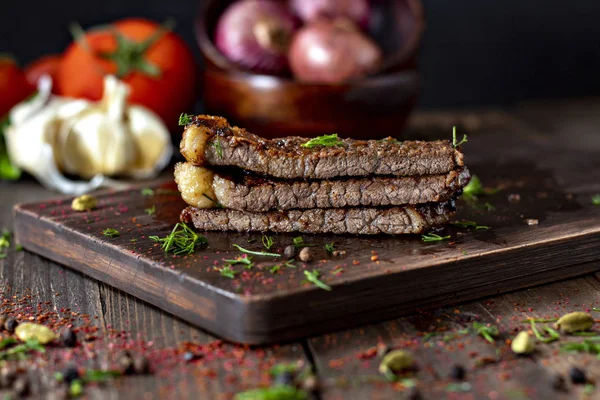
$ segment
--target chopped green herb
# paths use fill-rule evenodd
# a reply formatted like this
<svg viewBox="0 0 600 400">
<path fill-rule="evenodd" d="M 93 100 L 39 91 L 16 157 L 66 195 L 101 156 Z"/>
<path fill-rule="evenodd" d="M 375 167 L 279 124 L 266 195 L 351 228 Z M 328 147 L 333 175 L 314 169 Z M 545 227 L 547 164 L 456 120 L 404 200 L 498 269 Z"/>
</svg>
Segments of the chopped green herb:
<svg viewBox="0 0 600 400">
<path fill-rule="evenodd" d="M 149 215 L 151 215 L 149 216 L 155 215 L 156 211 L 156 208 L 154 204 L 152 207 L 145 209 L 145 212 Z"/>
<path fill-rule="evenodd" d="M 276 257 L 281 257 L 281 254 L 262 252 L 254 251 L 245 249 L 237 244 L 233 244 L 233 246 L 243 253 L 261 256 Z"/>
<path fill-rule="evenodd" d="M 217 137 L 213 143 L 212 141 L 212 145 L 215 150 L 216 153 L 219 158 L 223 159 L 223 148 L 219 138 Z"/>
<path fill-rule="evenodd" d="M 566 343 L 561 345 L 561 351 L 566 352 L 582 353 L 599 354 L 600 356 L 600 343 L 594 340 L 586 339 L 582 342 L 578 342 Z"/>
<path fill-rule="evenodd" d="M 29 352 L 34 351 L 45 353 L 45 348 L 40 344 L 38 340 L 33 339 L 9 348 L 5 350 L 0 351 L 0 360 L 12 359 L 16 357 L 18 359 L 23 359 Z"/>
<path fill-rule="evenodd" d="M 467 185 L 463 189 L 463 197 L 473 199 L 480 195 L 491 195 L 497 193 L 499 190 L 499 188 L 485 188 L 482 183 L 480 179 L 474 174 L 471 179 Z"/>
<path fill-rule="evenodd" d="M 232 279 L 234 279 L 235 275 L 239 272 L 234 271 L 229 263 L 226 265 L 220 268 L 216 268 L 220 273 L 223 276 Z"/>
<path fill-rule="evenodd" d="M 270 268 L 270 271 L 272 274 L 276 274 L 281 269 L 281 265 L 275 265 Z"/>
<path fill-rule="evenodd" d="M 193 121 L 194 116 L 185 113 L 181 113 L 179 119 L 179 126 L 186 126 L 192 123 Z"/>
<path fill-rule="evenodd" d="M 15 249 L 18 252 L 20 252 L 24 250 L 23 246 L 20 244 L 16 244 Z"/>
<path fill-rule="evenodd" d="M 141 194 L 144 196 L 153 196 L 155 191 L 149 188 L 145 188 L 141 190 Z"/>
<path fill-rule="evenodd" d="M 0 249 L 10 247 L 11 239 L 12 235 L 9 230 L 3 229 L 2 233 L 0 236 Z"/>
<path fill-rule="evenodd" d="M 120 232 L 118 230 L 111 228 L 107 228 L 102 232 L 104 236 L 110 237 L 112 238 L 120 236 Z"/>
<path fill-rule="evenodd" d="M 5 253 L 0 253 L 0 259 L 3 259 L 7 257 L 7 254 Z"/>
<path fill-rule="evenodd" d="M 293 238 L 293 243 L 296 248 L 303 247 L 316 247 L 316 245 L 314 244 L 306 244 L 301 236 Z"/>
<path fill-rule="evenodd" d="M 587 396 L 591 396 L 595 390 L 595 385 L 592 383 L 587 383 L 584 387 L 583 394 Z"/>
<path fill-rule="evenodd" d="M 1 120 L 0 121 L 0 180 L 16 180 L 20 178 L 21 174 L 21 170 L 11 162 L 4 139 L 4 132 L 10 124 L 8 116 Z"/>
<path fill-rule="evenodd" d="M 130 242 L 134 243 L 138 241 L 138 239 L 137 238 L 133 238 L 129 240 L 131 241 Z"/>
<path fill-rule="evenodd" d="M 467 251 L 464 250 L 460 252 L 463 254 L 464 255 L 468 255 Z"/>
<path fill-rule="evenodd" d="M 457 141 L 457 133 L 456 126 L 453 127 L 453 132 L 452 136 L 453 138 L 452 143 L 454 148 L 456 148 L 461 145 L 467 142 L 467 135 L 465 134 L 463 134 L 463 139 L 462 137 L 461 141 Z"/>
<path fill-rule="evenodd" d="M 422 241 L 427 242 L 434 242 L 439 241 L 448 240 L 452 237 L 450 235 L 446 236 L 441 236 L 437 234 L 433 233 L 428 233 L 430 234 L 423 234 L 422 237 Z"/>
<path fill-rule="evenodd" d="M 234 400 L 307 400 L 309 397 L 305 391 L 289 385 L 277 385 L 267 388 L 260 388 L 238 393 L 234 396 Z"/>
<path fill-rule="evenodd" d="M 341 139 L 339 139 L 337 133 L 336 134 L 326 135 L 314 138 L 301 145 L 301 147 L 307 148 L 311 148 L 319 146 L 331 147 L 336 146 L 342 145 L 343 143 Z"/>
<path fill-rule="evenodd" d="M 331 254 L 335 249 L 334 242 L 330 243 L 325 244 L 325 248 L 328 253 Z"/>
<path fill-rule="evenodd" d="M 535 323 L 534 320 L 530 320 L 531 328 L 535 335 L 538 340 L 544 343 L 550 343 L 552 342 L 560 339 L 560 334 L 555 330 L 549 327 L 544 327 L 544 330 L 550 335 L 545 337 L 541 334 L 537 328 Z"/>
<path fill-rule="evenodd" d="M 489 211 L 493 211 L 496 210 L 496 207 L 490 203 L 489 202 L 485 202 L 483 206 L 485 210 Z"/>
<path fill-rule="evenodd" d="M 600 205 L 600 194 L 597 194 L 592 197 L 591 201 L 593 205 Z"/>
<path fill-rule="evenodd" d="M 186 254 L 188 255 L 193 253 L 197 247 L 208 244 L 207 239 L 203 236 L 199 235 L 191 229 L 184 223 L 177 223 L 171 233 L 167 236 L 163 238 L 159 238 L 158 236 L 149 236 L 150 239 L 161 244 L 162 249 L 167 253 L 170 251 L 177 255 Z"/>
<path fill-rule="evenodd" d="M 476 222 L 472 221 L 458 221 L 456 222 L 452 222 L 451 225 L 461 228 L 474 228 L 477 230 L 486 230 L 491 228 L 488 226 L 478 225 Z"/>
<path fill-rule="evenodd" d="M 306 282 L 312 283 L 318 287 L 324 290 L 330 291 L 333 289 L 328 285 L 319 280 L 319 276 L 321 275 L 320 271 L 313 269 L 313 271 L 304 270 L 304 274 L 306 277 Z"/>
<path fill-rule="evenodd" d="M 202 195 L 209 200 L 214 203 L 215 207 L 220 208 L 224 208 L 224 206 L 222 204 L 217 201 L 213 199 L 209 196 L 207 194 L 203 193 Z"/>
<path fill-rule="evenodd" d="M 18 342 L 15 338 L 11 337 L 6 337 L 0 341 L 0 350 L 18 343 Z"/>
<path fill-rule="evenodd" d="M 272 273 L 276 273 L 283 267 L 292 268 L 296 268 L 295 264 L 294 266 L 293 264 L 293 260 L 288 260 L 284 262 L 285 263 L 275 265 L 270 268 L 270 272 Z"/>
<path fill-rule="evenodd" d="M 83 395 L 84 389 L 83 383 L 80 379 L 76 379 L 72 381 L 71 382 L 69 386 L 69 396 L 72 397 L 79 397 Z"/>
<path fill-rule="evenodd" d="M 87 370 L 85 374 L 82 379 L 84 383 L 97 382 L 104 382 L 113 379 L 122 375 L 121 371 L 115 370 L 95 370 Z"/>
<path fill-rule="evenodd" d="M 270 236 L 263 235 L 262 238 L 262 243 L 266 250 L 270 250 L 272 247 L 274 243 L 273 240 L 274 239 Z"/>
<path fill-rule="evenodd" d="M 499 332 L 498 328 L 492 325 L 488 326 L 488 325 L 476 322 L 473 322 L 473 330 L 478 334 L 485 338 L 489 342 L 493 344 L 495 341 L 493 337 L 498 336 Z"/>
<path fill-rule="evenodd" d="M 235 259 L 231 260 L 224 260 L 227 264 L 232 265 L 244 264 L 245 265 L 244 269 L 250 269 L 252 268 L 254 264 L 251 257 L 245 256 L 247 257 L 239 257 Z"/>
</svg>

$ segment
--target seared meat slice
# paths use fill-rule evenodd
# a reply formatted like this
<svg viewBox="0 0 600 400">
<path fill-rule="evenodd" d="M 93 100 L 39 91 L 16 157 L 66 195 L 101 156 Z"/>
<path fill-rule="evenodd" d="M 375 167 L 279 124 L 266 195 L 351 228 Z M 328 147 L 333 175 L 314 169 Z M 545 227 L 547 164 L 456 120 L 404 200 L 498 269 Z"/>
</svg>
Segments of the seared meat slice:
<svg viewBox="0 0 600 400">
<path fill-rule="evenodd" d="M 374 177 L 352 178 L 313 181 L 297 180 L 281 180 L 262 177 L 252 174 L 246 174 L 238 170 L 226 173 L 212 171 L 186 163 L 180 163 L 175 166 L 175 178 L 184 199 L 188 204 L 198 208 L 212 208 L 218 204 L 229 209 L 260 212 L 264 211 L 318 208 L 337 208 L 363 206 L 375 207 L 382 206 L 395 206 L 448 201 L 469 182 L 470 176 L 466 167 L 451 171 L 447 174 L 405 177 Z"/>
<path fill-rule="evenodd" d="M 230 126 L 225 118 L 208 116 L 197 116 L 185 129 L 180 147 L 181 152 L 190 163 L 199 166 L 233 166 L 273 177 L 292 179 L 327 179 L 337 177 L 358 177 L 374 175 L 408 176 L 446 174 L 463 166 L 463 154 L 448 141 L 397 141 L 390 138 L 382 140 L 360 141 L 344 138 L 340 146 L 305 148 L 300 145 L 307 143 L 307 138 L 293 137 L 269 140 L 261 138 L 242 129 Z"/>
<path fill-rule="evenodd" d="M 198 229 L 207 231 L 274 232 L 324 233 L 339 234 L 362 234 L 366 235 L 383 234 L 417 234 L 422 233 L 430 227 L 447 223 L 455 211 L 454 200 L 442 203 L 434 203 L 422 205 L 384 208 L 344 208 L 273 211 L 263 213 L 222 209 L 200 209 L 192 207 L 188 207 L 181 212 L 181 221 L 192 224 Z"/>
</svg>

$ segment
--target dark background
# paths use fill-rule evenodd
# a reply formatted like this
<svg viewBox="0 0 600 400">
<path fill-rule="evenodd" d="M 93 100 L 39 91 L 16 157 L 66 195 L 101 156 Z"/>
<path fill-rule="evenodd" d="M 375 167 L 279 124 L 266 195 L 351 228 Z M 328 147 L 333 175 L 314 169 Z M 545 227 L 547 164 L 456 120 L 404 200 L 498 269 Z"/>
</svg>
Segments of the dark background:
<svg viewBox="0 0 600 400">
<path fill-rule="evenodd" d="M 510 104 L 523 99 L 591 95 L 600 95 L 600 0 L 423 0 L 426 11 L 427 25 L 420 62 L 424 85 L 420 103 L 424 107 L 459 106 L 493 104 Z M 198 3 L 193 0 L 104 0 L 100 1 L 64 0 L 55 1 L 41 0 L 2 0 L 0 19 L 0 52 L 11 53 L 23 64 L 45 54 L 62 51 L 70 40 L 67 24 L 76 21 L 86 27 L 128 16 L 143 16 L 159 21 L 173 16 L 178 22 L 176 29 L 193 48 L 200 60 L 193 33 L 193 21 Z"/>
</svg>

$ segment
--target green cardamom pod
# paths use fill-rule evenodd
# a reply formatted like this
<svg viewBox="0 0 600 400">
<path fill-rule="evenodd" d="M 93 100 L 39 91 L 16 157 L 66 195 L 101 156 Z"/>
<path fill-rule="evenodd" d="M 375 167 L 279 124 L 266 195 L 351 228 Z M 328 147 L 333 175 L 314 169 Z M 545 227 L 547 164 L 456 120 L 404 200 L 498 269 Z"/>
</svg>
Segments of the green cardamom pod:
<svg viewBox="0 0 600 400">
<path fill-rule="evenodd" d="M 589 313 L 581 312 L 573 312 L 568 314 L 564 315 L 555 323 L 555 327 L 560 330 L 567 333 L 571 333 L 581 331 L 585 331 L 589 329 L 593 326 L 594 322 L 593 317 Z"/>
<path fill-rule="evenodd" d="M 393 350 L 384 356 L 379 366 L 379 372 L 385 375 L 391 380 L 395 379 L 395 374 L 402 371 L 412 369 L 414 364 L 412 356 L 409 353 L 402 350 Z"/>
<path fill-rule="evenodd" d="M 18 339 L 24 342 L 31 340 L 37 340 L 41 344 L 47 344 L 55 340 L 57 336 L 52 330 L 45 326 L 39 324 L 26 322 L 18 325 L 15 330 L 15 333 Z"/>
<path fill-rule="evenodd" d="M 71 206 L 73 210 L 78 211 L 84 211 L 91 210 L 95 208 L 97 204 L 97 200 L 94 196 L 88 195 L 83 195 L 73 199 Z"/>
<path fill-rule="evenodd" d="M 520 331 L 517 335 L 512 341 L 511 346 L 512 351 L 517 354 L 528 354 L 534 351 L 535 343 L 532 337 L 525 331 Z"/>
</svg>

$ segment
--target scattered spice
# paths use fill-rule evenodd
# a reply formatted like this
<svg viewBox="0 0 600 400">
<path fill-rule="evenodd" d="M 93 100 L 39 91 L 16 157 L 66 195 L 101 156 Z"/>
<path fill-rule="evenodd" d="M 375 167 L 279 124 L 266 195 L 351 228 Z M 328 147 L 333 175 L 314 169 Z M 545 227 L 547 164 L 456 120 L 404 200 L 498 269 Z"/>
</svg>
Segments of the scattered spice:
<svg viewBox="0 0 600 400">
<path fill-rule="evenodd" d="M 299 254 L 299 259 L 304 262 L 311 262 L 314 258 L 314 254 L 311 248 L 309 247 L 303 247 Z"/>
<path fill-rule="evenodd" d="M 304 283 L 305 282 L 312 283 L 323 290 L 330 291 L 333 289 L 328 285 L 319 280 L 319 276 L 322 274 L 318 271 L 319 270 L 313 269 L 313 271 L 304 270 L 304 275 L 306 276 L 306 280 L 302 282 Z"/>
<path fill-rule="evenodd" d="M 520 331 L 517 335 L 512 341 L 511 346 L 512 351 L 516 354 L 521 355 L 529 354 L 533 352 L 535 348 L 535 343 L 529 334 L 525 331 Z"/>
<path fill-rule="evenodd" d="M 163 238 L 159 238 L 158 236 L 149 236 L 150 239 L 161 244 L 161 248 L 167 253 L 170 251 L 177 255 L 187 254 L 188 255 L 194 253 L 196 248 L 207 244 L 208 242 L 205 237 L 198 234 L 191 229 L 184 223 L 177 223 L 171 233 L 167 236 Z"/>
<path fill-rule="evenodd" d="M 592 316 L 588 313 L 582 312 L 573 312 L 562 316 L 562 317 L 557 320 L 555 324 L 555 328 L 560 330 L 566 333 L 570 333 L 589 330 L 594 324 L 594 320 Z"/>
<path fill-rule="evenodd" d="M 77 197 L 72 200 L 71 207 L 72 209 L 79 212 L 93 210 L 97 205 L 97 198 L 91 195 L 86 194 L 81 196 Z"/>
<path fill-rule="evenodd" d="M 112 238 L 120 236 L 120 232 L 118 230 L 111 228 L 107 228 L 102 232 L 104 236 L 110 237 Z"/>
<path fill-rule="evenodd" d="M 425 242 L 435 242 L 439 241 L 448 240 L 452 237 L 450 235 L 446 236 L 441 236 L 437 234 L 433 233 L 428 233 L 430 234 L 423 234 L 422 237 L 422 241 Z"/>
</svg>

